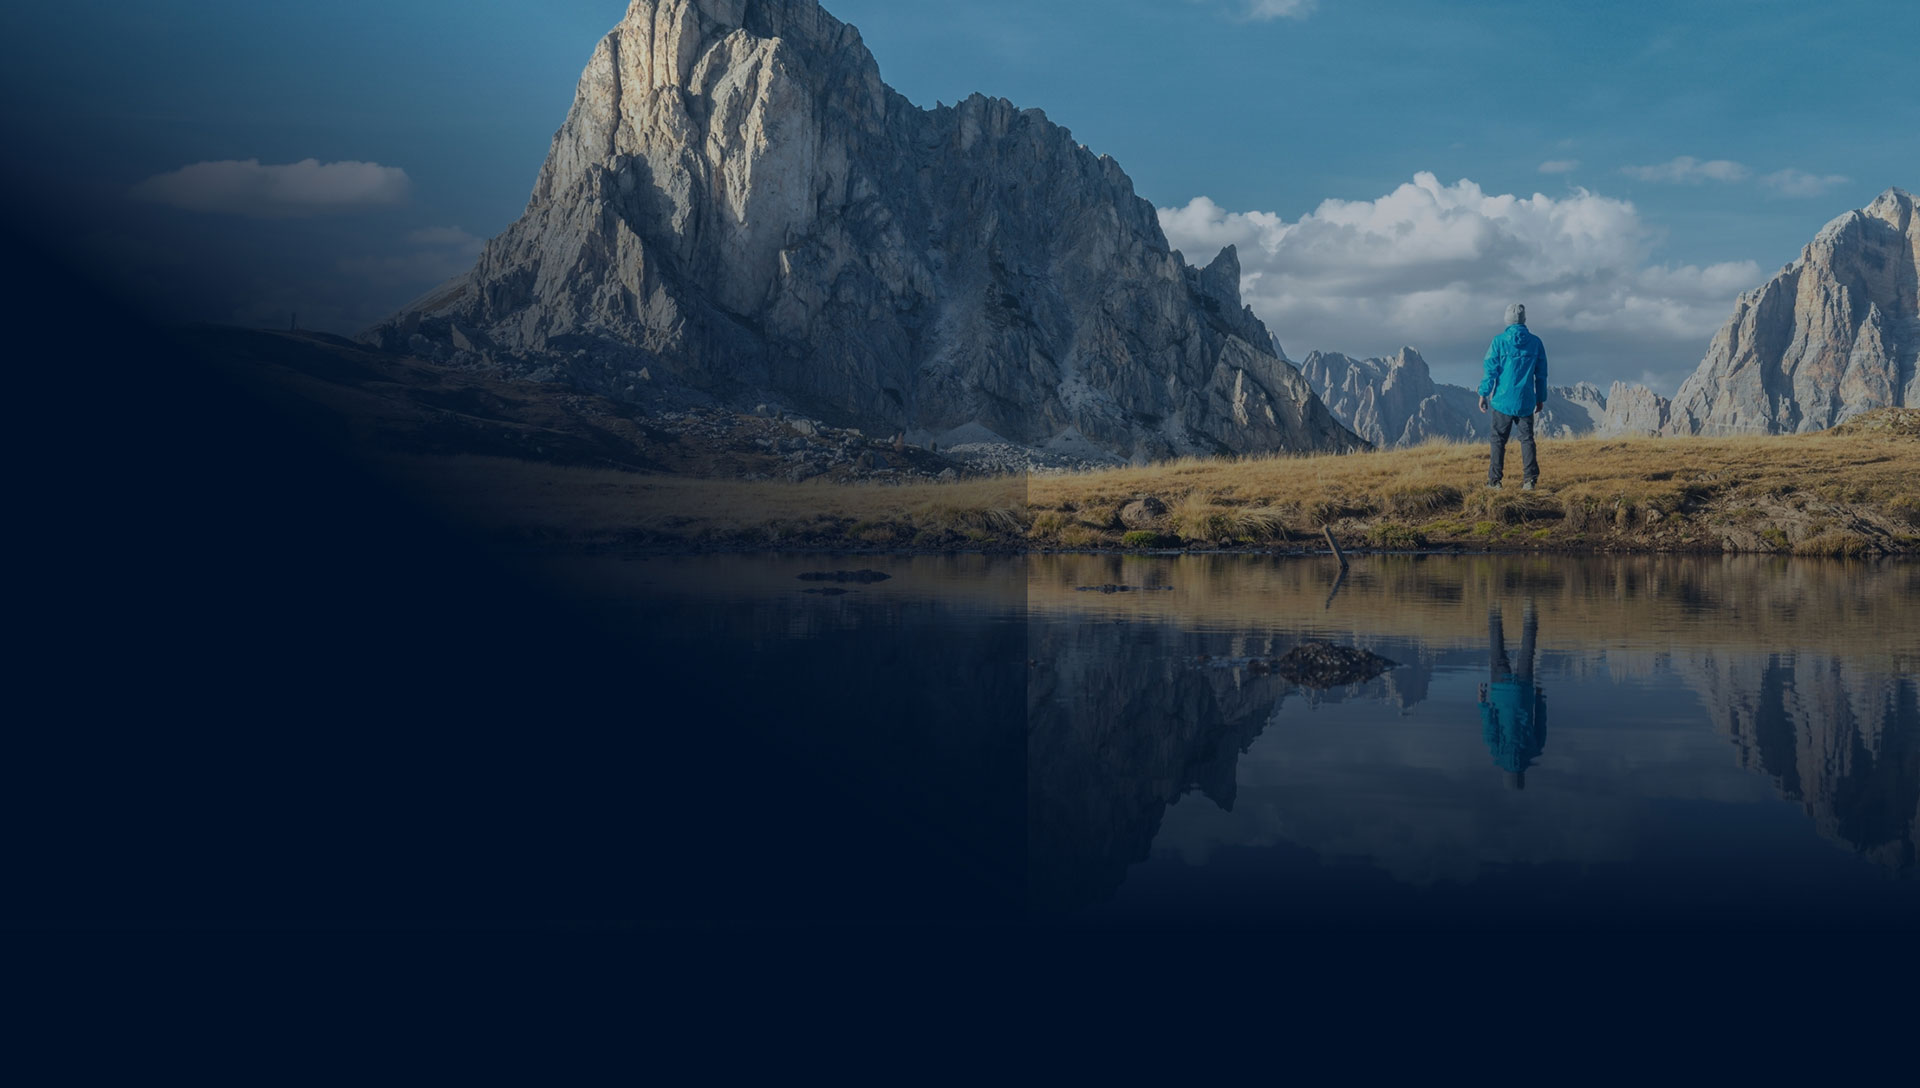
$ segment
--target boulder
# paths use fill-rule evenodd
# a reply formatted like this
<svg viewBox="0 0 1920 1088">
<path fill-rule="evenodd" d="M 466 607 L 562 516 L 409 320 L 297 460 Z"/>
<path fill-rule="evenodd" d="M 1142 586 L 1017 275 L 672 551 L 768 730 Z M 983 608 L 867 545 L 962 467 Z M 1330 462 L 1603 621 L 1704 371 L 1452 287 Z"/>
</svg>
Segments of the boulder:
<svg viewBox="0 0 1920 1088">
<path fill-rule="evenodd" d="M 1148 496 L 1129 503 L 1122 508 L 1119 515 L 1122 524 L 1126 529 L 1141 530 L 1155 527 L 1168 511 L 1166 504 L 1156 497 Z"/>
</svg>

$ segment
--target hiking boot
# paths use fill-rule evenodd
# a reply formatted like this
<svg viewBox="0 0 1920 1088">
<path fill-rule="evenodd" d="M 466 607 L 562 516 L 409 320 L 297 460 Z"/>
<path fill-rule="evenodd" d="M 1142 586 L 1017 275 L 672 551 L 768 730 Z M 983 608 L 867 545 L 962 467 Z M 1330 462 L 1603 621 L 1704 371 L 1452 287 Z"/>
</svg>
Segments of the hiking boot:
<svg viewBox="0 0 1920 1088">
<path fill-rule="evenodd" d="M 1500 491 L 1502 488 L 1502 484 L 1495 482 L 1491 482 L 1485 485 L 1486 490 L 1491 491 Z"/>
<path fill-rule="evenodd" d="M 1531 492 L 1536 489 L 1536 485 L 1534 481 L 1527 481 L 1523 483 L 1521 490 L 1527 492 Z"/>
</svg>

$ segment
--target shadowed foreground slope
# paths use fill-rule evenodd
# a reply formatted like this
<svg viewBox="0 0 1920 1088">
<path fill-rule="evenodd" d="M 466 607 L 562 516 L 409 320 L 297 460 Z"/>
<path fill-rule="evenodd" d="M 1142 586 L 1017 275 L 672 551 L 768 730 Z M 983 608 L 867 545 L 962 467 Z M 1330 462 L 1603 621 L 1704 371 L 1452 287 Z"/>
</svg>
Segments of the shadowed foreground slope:
<svg viewBox="0 0 1920 1088">
<path fill-rule="evenodd" d="M 1359 454 L 1187 460 L 1074 474 L 933 479 L 955 464 L 930 451 L 830 429 L 803 439 L 791 423 L 728 413 L 658 413 L 548 383 L 503 380 L 342 342 L 235 330 L 202 330 L 193 340 L 307 426 L 499 535 L 545 545 L 603 550 L 1103 550 L 1324 549 L 1323 526 L 1350 549 L 1401 551 L 1435 549 L 1762 553 L 1832 555 L 1913 554 L 1920 546 L 1920 410 L 1890 409 L 1860 417 L 1832 431 L 1794 436 L 1548 440 L 1541 443 L 1541 491 L 1486 491 L 1484 446 L 1445 444 Z"/>
</svg>

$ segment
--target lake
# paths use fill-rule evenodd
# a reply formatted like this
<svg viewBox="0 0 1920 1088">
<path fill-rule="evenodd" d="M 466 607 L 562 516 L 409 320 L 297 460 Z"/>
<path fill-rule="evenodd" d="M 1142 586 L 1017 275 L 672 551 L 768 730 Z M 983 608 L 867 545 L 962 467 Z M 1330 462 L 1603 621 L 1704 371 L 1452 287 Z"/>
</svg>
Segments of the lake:
<svg viewBox="0 0 1920 1088">
<path fill-rule="evenodd" d="M 1399 926 L 1498 924 L 1503 928 L 1911 924 L 1920 907 L 1920 565 L 1727 557 L 1358 556 L 1343 578 L 1332 559 L 1065 555 L 1023 557 L 737 557 L 568 560 L 560 569 L 578 600 L 634 639 L 661 684 L 698 710 L 639 728 L 702 732 L 703 767 L 650 768 L 706 782 L 648 837 L 672 840 L 649 860 L 677 892 L 657 902 L 662 917 L 994 917 L 1072 926 L 1282 921 Z M 1315 642 L 1384 659 L 1371 679 L 1301 677 L 1283 663 L 1296 647 Z M 890 575 L 877 582 L 802 581 L 802 574 L 864 568 Z"/>
</svg>

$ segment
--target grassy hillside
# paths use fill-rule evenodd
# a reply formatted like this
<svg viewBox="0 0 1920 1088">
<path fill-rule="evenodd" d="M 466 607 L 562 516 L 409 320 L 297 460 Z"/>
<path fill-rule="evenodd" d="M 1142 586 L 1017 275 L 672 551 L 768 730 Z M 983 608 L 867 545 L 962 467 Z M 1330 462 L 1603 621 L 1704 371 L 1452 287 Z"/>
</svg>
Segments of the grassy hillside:
<svg viewBox="0 0 1920 1088">
<path fill-rule="evenodd" d="M 1482 445 L 1439 444 L 1352 456 L 1222 463 L 1193 462 L 1031 482 L 1032 539 L 1074 548 L 1126 542 L 1116 517 L 1126 503 L 1151 494 L 1168 508 L 1150 529 L 1191 544 L 1226 546 L 1303 540 L 1309 544 L 1325 525 L 1346 547 L 1403 550 L 1426 547 L 1667 551 L 1722 551 L 1844 555 L 1915 551 L 1920 539 L 1920 436 L 1863 425 L 1838 434 L 1720 439 L 1584 439 L 1542 442 L 1540 490 L 1520 492 L 1515 464 L 1504 490 L 1484 487 L 1487 451 Z"/>
</svg>

